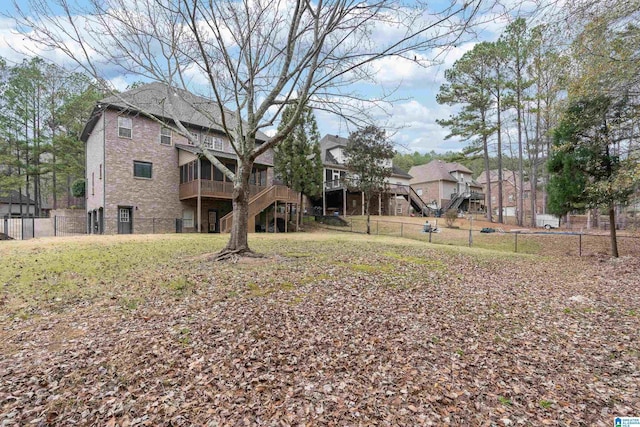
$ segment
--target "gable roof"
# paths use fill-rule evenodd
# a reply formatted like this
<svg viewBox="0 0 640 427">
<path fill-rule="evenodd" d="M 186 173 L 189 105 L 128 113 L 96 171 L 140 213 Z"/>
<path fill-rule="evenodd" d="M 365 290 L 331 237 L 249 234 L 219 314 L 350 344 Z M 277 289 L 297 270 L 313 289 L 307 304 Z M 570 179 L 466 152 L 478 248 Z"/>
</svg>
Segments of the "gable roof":
<svg viewBox="0 0 640 427">
<path fill-rule="evenodd" d="M 143 85 L 119 94 L 106 97 L 97 103 L 91 118 L 83 130 L 81 140 L 85 142 L 98 120 L 101 113 L 108 108 L 133 113 L 146 113 L 163 120 L 172 121 L 174 116 L 188 127 L 210 130 L 225 134 L 221 123 L 222 114 L 216 102 L 210 99 L 196 95 L 186 90 L 170 87 L 163 83 L 156 82 Z M 235 114 L 229 110 L 224 110 L 228 128 L 235 128 Z M 267 135 L 259 131 L 256 135 L 256 139 L 263 142 L 269 139 Z"/>
<path fill-rule="evenodd" d="M 349 139 L 335 135 L 331 135 L 327 134 L 319 140 L 321 155 L 321 159 L 324 164 L 339 164 L 329 151 L 336 147 L 346 147 Z"/>
<path fill-rule="evenodd" d="M 514 176 L 514 172 L 515 174 L 516 180 L 518 176 L 518 172 L 506 169 L 502 169 L 502 177 L 503 181 L 507 181 L 513 184 Z M 494 169 L 490 171 L 490 182 L 498 182 L 498 169 Z M 483 185 L 487 183 L 486 177 L 486 173 L 482 172 L 477 178 L 477 182 Z"/>
<path fill-rule="evenodd" d="M 346 147 L 348 143 L 348 139 L 340 136 L 327 134 L 319 142 L 320 144 L 321 158 L 323 165 L 336 165 L 344 167 L 344 165 L 337 162 L 337 161 L 330 151 L 334 148 L 339 147 Z M 411 179 L 411 175 L 405 171 L 394 165 L 392 165 L 392 176 L 402 178 Z"/>
<path fill-rule="evenodd" d="M 514 186 L 515 188 L 519 188 L 519 172 L 507 169 L 502 169 L 502 178 L 503 182 L 507 182 Z M 490 179 L 491 183 L 498 183 L 498 169 L 494 169 L 490 171 Z M 477 182 L 482 185 L 486 185 L 486 173 L 482 172 L 477 178 Z M 529 180 L 524 181 L 523 186 L 523 191 L 531 191 L 531 184 Z"/>
<path fill-rule="evenodd" d="M 409 174 L 413 177 L 412 182 L 416 183 L 423 182 L 440 181 L 440 180 L 452 182 L 458 182 L 450 173 L 453 172 L 458 171 L 471 174 L 471 170 L 458 163 L 452 162 L 444 162 L 440 160 L 433 160 L 425 165 L 414 166 L 409 170 Z"/>
<path fill-rule="evenodd" d="M 8 191 L 0 193 L 0 203 L 9 204 L 20 204 L 20 192 L 16 190 L 10 190 Z M 35 204 L 34 200 L 30 198 L 27 199 L 27 196 L 23 194 L 22 197 L 22 204 Z"/>
</svg>

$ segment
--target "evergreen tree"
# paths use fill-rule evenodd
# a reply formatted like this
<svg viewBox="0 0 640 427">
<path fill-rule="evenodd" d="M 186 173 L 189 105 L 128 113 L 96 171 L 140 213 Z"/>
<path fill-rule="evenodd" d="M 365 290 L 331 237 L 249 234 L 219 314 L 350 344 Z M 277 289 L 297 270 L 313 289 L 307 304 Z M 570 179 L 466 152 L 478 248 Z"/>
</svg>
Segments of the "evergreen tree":
<svg viewBox="0 0 640 427">
<path fill-rule="evenodd" d="M 492 89 L 491 70 L 491 45 L 485 42 L 477 45 L 456 62 L 453 67 L 445 72 L 445 77 L 448 83 L 442 85 L 437 96 L 438 103 L 451 105 L 462 104 L 462 108 L 460 112 L 446 120 L 438 120 L 438 124 L 450 128 L 450 133 L 447 137 L 457 136 L 465 140 L 471 140 L 470 152 L 479 151 L 483 152 L 485 170 L 487 182 L 490 182 L 489 138 L 496 130 L 490 119 L 492 108 L 491 87 Z M 492 221 L 491 186 L 487 185 L 487 220 Z"/>
<path fill-rule="evenodd" d="M 367 234 L 370 234 L 370 201 L 374 195 L 384 191 L 387 181 L 392 172 L 392 160 L 395 154 L 392 142 L 388 139 L 384 130 L 372 125 L 351 133 L 344 153 L 347 159 L 346 165 L 350 173 L 350 186 L 363 192 L 367 219 Z"/>
<path fill-rule="evenodd" d="M 274 167 L 276 176 L 287 186 L 301 193 L 301 200 L 299 206 L 302 206 L 302 195 L 310 197 L 317 197 L 322 194 L 323 172 L 319 141 L 320 136 L 314 114 L 311 108 L 305 108 L 296 125 L 283 141 L 274 148 Z M 295 113 L 295 106 L 288 106 L 283 113 L 282 126 L 289 121 L 291 116 Z M 305 209 L 300 209 L 299 214 L 303 213 Z"/>
<path fill-rule="evenodd" d="M 552 156 L 549 162 L 550 180 L 548 187 L 551 212 L 560 215 L 565 214 L 571 210 L 602 206 L 607 208 L 609 215 L 612 256 L 618 257 L 615 204 L 626 201 L 637 183 L 637 178 L 633 173 L 637 159 L 630 157 L 620 158 L 620 143 L 625 134 L 624 121 L 635 113 L 625 100 L 615 102 L 609 97 L 600 95 L 581 99 L 570 104 L 555 132 Z"/>
</svg>

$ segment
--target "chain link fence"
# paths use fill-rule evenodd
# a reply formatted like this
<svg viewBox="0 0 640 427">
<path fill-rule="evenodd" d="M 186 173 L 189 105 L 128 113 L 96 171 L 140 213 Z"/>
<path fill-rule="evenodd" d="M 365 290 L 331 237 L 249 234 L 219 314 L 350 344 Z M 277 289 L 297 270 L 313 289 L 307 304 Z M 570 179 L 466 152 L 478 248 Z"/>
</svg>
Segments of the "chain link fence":
<svg viewBox="0 0 640 427">
<path fill-rule="evenodd" d="M 490 232 L 484 232 L 479 228 L 465 229 L 444 227 L 444 221 L 430 232 L 425 231 L 424 225 L 412 223 L 372 220 L 370 224 L 370 234 L 377 235 L 394 236 L 413 239 L 442 245 L 476 247 L 506 252 L 570 256 L 611 256 L 610 235 L 566 231 L 503 231 L 498 228 L 494 229 Z M 640 236 L 619 232 L 617 237 L 619 256 L 640 256 Z M 366 220 L 358 218 L 346 218 L 343 223 L 319 224 L 322 228 L 337 231 L 359 233 L 367 233 Z"/>
</svg>

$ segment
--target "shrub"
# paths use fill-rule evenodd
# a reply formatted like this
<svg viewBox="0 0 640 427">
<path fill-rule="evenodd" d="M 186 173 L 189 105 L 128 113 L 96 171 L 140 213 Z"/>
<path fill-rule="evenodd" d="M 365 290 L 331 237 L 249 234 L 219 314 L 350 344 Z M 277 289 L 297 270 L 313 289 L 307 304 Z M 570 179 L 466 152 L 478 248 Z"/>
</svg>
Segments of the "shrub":
<svg viewBox="0 0 640 427">
<path fill-rule="evenodd" d="M 458 217 L 458 212 L 454 209 L 450 209 L 445 213 L 444 217 L 445 216 L 446 225 L 448 228 L 452 228 L 454 224 Z"/>
<path fill-rule="evenodd" d="M 74 197 L 84 197 L 85 193 L 86 183 L 84 179 L 77 179 L 77 180 L 73 182 L 71 188 L 71 192 Z"/>
</svg>

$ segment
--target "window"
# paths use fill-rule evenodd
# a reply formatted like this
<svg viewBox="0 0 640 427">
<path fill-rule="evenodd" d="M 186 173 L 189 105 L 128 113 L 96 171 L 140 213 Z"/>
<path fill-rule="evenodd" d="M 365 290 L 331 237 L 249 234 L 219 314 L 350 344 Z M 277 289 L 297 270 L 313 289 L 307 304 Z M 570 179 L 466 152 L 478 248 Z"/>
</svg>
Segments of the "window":
<svg viewBox="0 0 640 427">
<path fill-rule="evenodd" d="M 183 211 L 183 227 L 186 228 L 193 228 L 194 226 L 194 211 L 192 210 L 187 210 Z"/>
<path fill-rule="evenodd" d="M 191 135 L 193 139 L 193 142 L 194 140 L 196 144 L 197 143 L 199 142 L 199 134 L 194 132 L 191 132 Z M 192 141 L 190 140 L 187 141 L 189 145 L 194 145 Z"/>
<path fill-rule="evenodd" d="M 94 174 L 92 171 L 92 180 L 91 178 L 92 189 L 91 194 L 94 195 L 95 195 L 94 190 Z"/>
<path fill-rule="evenodd" d="M 99 179 L 102 180 L 102 164 L 100 164 L 99 167 Z"/>
<path fill-rule="evenodd" d="M 169 128 L 163 126 L 162 128 L 161 126 L 160 137 L 160 144 L 165 145 L 171 145 L 172 137 L 172 130 Z"/>
<path fill-rule="evenodd" d="M 129 223 L 130 221 L 130 209 L 128 208 L 119 208 L 119 222 L 124 223 Z"/>
<path fill-rule="evenodd" d="M 180 166 L 180 181 L 181 185 L 183 183 L 189 182 L 188 175 L 188 164 L 187 164 Z"/>
<path fill-rule="evenodd" d="M 200 165 L 202 178 L 204 180 L 211 180 L 212 177 L 211 170 L 212 165 L 208 159 L 202 159 L 201 162 L 201 167 Z"/>
<path fill-rule="evenodd" d="M 221 182 L 224 181 L 224 175 L 221 170 L 214 166 L 213 169 L 214 169 L 214 173 L 213 180 Z"/>
<path fill-rule="evenodd" d="M 221 138 L 210 136 L 212 135 L 205 135 L 204 138 L 204 144 L 205 148 L 211 149 L 219 151 L 222 151 L 224 146 L 223 141 Z"/>
<path fill-rule="evenodd" d="M 152 179 L 152 163 L 138 161 L 134 161 L 134 177 Z"/>
<path fill-rule="evenodd" d="M 423 194 L 423 189 L 417 189 L 416 192 L 418 196 L 422 196 Z"/>
<path fill-rule="evenodd" d="M 120 116 L 119 118 L 118 116 L 118 133 L 119 137 L 124 138 L 132 138 L 132 119 L 129 117 L 124 117 Z"/>
</svg>

